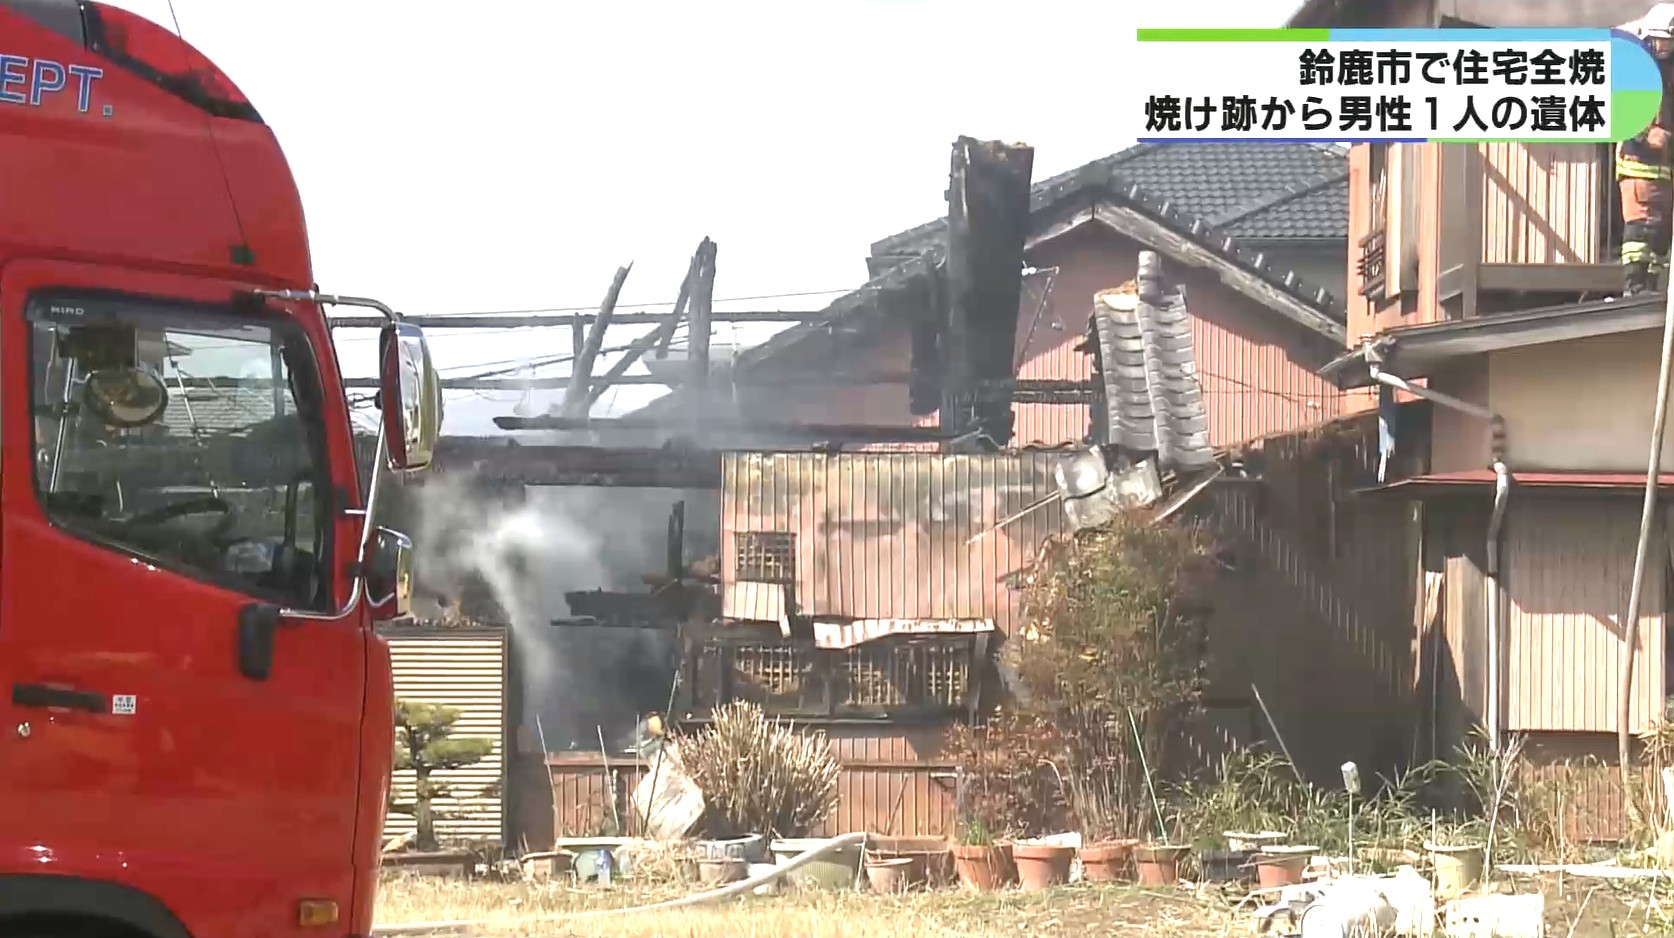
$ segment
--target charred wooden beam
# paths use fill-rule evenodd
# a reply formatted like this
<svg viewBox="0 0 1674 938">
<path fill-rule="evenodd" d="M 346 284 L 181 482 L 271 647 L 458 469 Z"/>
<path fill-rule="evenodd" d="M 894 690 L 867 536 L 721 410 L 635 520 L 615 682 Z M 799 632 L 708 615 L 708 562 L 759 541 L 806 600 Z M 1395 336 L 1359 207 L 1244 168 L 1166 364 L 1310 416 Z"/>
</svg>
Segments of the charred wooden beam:
<svg viewBox="0 0 1674 938">
<path fill-rule="evenodd" d="M 805 374 L 739 374 L 729 382 L 741 388 L 805 387 L 830 385 L 847 387 L 909 385 L 916 377 L 907 373 Z M 571 383 L 570 375 L 542 378 L 443 378 L 443 390 L 514 391 L 563 389 Z M 1040 399 L 1041 395 L 1090 393 L 1098 384 L 1090 381 L 1043 379 L 1017 379 L 994 387 L 1010 387 L 1015 402 Z M 269 379 L 199 378 L 173 379 L 168 381 L 172 390 L 182 384 L 188 389 L 222 390 L 243 387 L 268 387 L 273 383 Z M 607 382 L 618 385 L 651 386 L 682 386 L 682 379 L 676 376 L 643 375 L 605 376 L 593 378 L 595 389 Z M 371 378 L 349 378 L 342 382 L 349 389 L 370 389 L 379 387 L 378 380 Z M 1080 402 L 1066 399 L 1065 403 Z"/>
<path fill-rule="evenodd" d="M 940 407 L 943 381 L 940 339 L 945 313 L 943 297 L 945 285 L 941 267 L 931 267 L 924 277 L 914 280 L 905 294 L 909 300 L 904 318 L 910 325 L 910 351 L 909 412 L 917 418 L 935 414 Z"/>
<path fill-rule="evenodd" d="M 545 328 L 568 326 L 584 327 L 596 321 L 598 317 L 594 312 L 582 313 L 542 313 L 512 314 L 412 315 L 404 317 L 404 321 L 427 328 L 472 329 Z M 744 311 L 713 311 L 710 316 L 712 323 L 796 323 L 819 322 L 831 317 L 825 310 L 804 311 L 784 310 L 748 310 Z M 666 312 L 618 312 L 613 313 L 612 322 L 618 325 L 660 325 L 669 318 Z M 389 322 L 383 317 L 344 316 L 330 318 L 329 323 L 333 328 L 376 328 Z"/>
<path fill-rule="evenodd" d="M 675 304 L 654 330 L 633 340 L 621 358 L 607 371 L 603 382 L 596 384 L 589 394 L 589 410 L 609 387 L 633 383 L 624 380 L 626 371 L 639 361 L 645 352 L 654 347 L 666 349 L 681 319 L 684 315 L 700 268 L 700 257 L 703 244 L 709 244 L 709 239 L 705 238 L 690 263 Z"/>
<path fill-rule="evenodd" d="M 695 283 L 689 317 L 688 372 L 687 386 L 700 389 L 706 386 L 709 373 L 709 353 L 713 291 L 716 272 L 716 244 L 706 238 L 698 251 L 701 262 L 700 273 Z"/>
<path fill-rule="evenodd" d="M 721 453 L 713 450 L 693 450 L 665 447 L 605 447 L 562 445 L 527 445 L 501 439 L 474 437 L 443 437 L 437 448 L 435 463 L 438 472 L 470 474 L 481 482 L 521 486 L 538 485 L 625 487 L 697 490 L 719 490 L 722 484 Z"/>
<path fill-rule="evenodd" d="M 1008 444 L 1013 431 L 1010 393 L 984 393 L 978 389 L 1012 379 L 1030 201 L 1033 149 L 1027 146 L 961 137 L 954 143 L 948 193 L 947 291 L 948 317 L 942 343 L 944 385 L 941 418 L 944 428 L 962 437 L 975 432 L 997 447 Z"/>
<path fill-rule="evenodd" d="M 756 436 L 779 436 L 793 438 L 811 438 L 823 441 L 849 443 L 906 442 L 933 442 L 946 439 L 945 433 L 937 428 L 856 424 L 790 423 L 728 419 L 708 419 L 694 426 L 689 418 L 677 415 L 610 418 L 573 418 L 562 416 L 545 415 L 529 417 L 496 417 L 493 422 L 502 430 L 603 431 L 631 431 L 685 429 L 709 432 L 731 432 Z"/>
<path fill-rule="evenodd" d="M 589 393 L 593 364 L 602 347 L 604 336 L 609 325 L 624 283 L 632 268 L 632 263 L 618 269 L 600 307 L 597 319 L 592 325 L 580 353 L 572 365 L 572 380 L 566 388 L 561 407 L 562 412 L 569 416 L 582 416 L 587 413 L 590 403 Z"/>
</svg>

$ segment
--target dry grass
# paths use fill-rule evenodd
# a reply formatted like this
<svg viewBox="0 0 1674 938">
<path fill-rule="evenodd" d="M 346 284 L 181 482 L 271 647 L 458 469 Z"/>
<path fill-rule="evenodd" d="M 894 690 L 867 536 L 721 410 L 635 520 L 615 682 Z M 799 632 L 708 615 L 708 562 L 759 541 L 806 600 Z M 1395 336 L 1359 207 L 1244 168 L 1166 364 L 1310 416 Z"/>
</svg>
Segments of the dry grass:
<svg viewBox="0 0 1674 938">
<path fill-rule="evenodd" d="M 578 920 L 540 920 L 542 916 L 632 906 L 678 897 L 680 889 L 638 889 L 626 884 L 610 889 L 585 889 L 565 885 L 475 884 L 424 877 L 405 877 L 385 881 L 379 897 L 377 920 L 381 926 L 407 922 L 491 918 L 494 923 L 477 928 L 476 934 L 552 938 L 892 938 L 909 935 L 945 938 L 986 938 L 990 936 L 1107 934 L 1220 938 L 1228 924 L 1227 903 L 1201 900 L 1186 891 L 1143 891 L 1129 887 L 1066 886 L 1043 894 L 1002 893 L 982 895 L 948 891 L 891 897 L 854 893 L 802 894 L 725 901 L 709 907 Z"/>
</svg>

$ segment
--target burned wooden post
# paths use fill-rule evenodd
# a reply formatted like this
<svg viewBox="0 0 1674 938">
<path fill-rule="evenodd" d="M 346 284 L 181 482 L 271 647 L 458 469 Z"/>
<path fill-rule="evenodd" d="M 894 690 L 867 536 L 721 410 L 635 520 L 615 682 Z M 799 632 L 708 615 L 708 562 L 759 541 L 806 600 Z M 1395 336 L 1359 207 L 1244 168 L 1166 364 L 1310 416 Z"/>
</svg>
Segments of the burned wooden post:
<svg viewBox="0 0 1674 938">
<path fill-rule="evenodd" d="M 623 355 L 593 388 L 589 397 L 589 409 L 603 394 L 606 389 L 621 381 L 627 370 L 640 360 L 644 353 L 653 348 L 666 349 L 680 320 L 684 315 L 702 270 L 702 260 L 706 246 L 713 243 L 706 237 L 700 244 L 689 265 L 688 271 L 681 285 L 675 305 L 655 329 L 632 341 Z"/>
<path fill-rule="evenodd" d="M 996 446 L 1006 446 L 1012 437 L 1011 386 L 1015 379 L 1013 364 L 1022 283 L 1023 253 L 1029 218 L 1033 149 L 1027 146 L 962 137 L 954 144 L 948 198 L 946 317 L 940 351 L 943 364 L 942 429 L 957 435 L 978 433 Z"/>
<path fill-rule="evenodd" d="M 698 252 L 701 263 L 700 273 L 694 287 L 688 322 L 689 331 L 688 360 L 689 375 L 688 387 L 700 397 L 709 377 L 709 356 L 713 289 L 716 270 L 717 245 L 706 238 Z"/>
<path fill-rule="evenodd" d="M 915 417 L 926 417 L 937 413 L 941 409 L 943 383 L 940 338 L 946 318 L 943 276 L 939 268 L 931 267 L 923 276 L 914 281 L 906 299 L 905 319 L 910 323 L 909 412 Z"/>
<path fill-rule="evenodd" d="M 565 391 L 560 412 L 569 417 L 585 416 L 589 408 L 589 394 L 593 365 L 602 347 L 604 337 L 625 281 L 632 267 L 632 263 L 618 269 L 580 352 L 572 366 L 571 380 Z"/>
</svg>

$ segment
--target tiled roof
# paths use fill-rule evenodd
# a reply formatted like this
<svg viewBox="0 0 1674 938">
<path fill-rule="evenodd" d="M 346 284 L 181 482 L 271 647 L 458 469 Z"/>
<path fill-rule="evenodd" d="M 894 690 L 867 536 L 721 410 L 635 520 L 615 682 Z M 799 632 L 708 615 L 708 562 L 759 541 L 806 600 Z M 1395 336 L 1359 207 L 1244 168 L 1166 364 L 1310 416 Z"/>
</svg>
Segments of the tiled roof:
<svg viewBox="0 0 1674 938">
<path fill-rule="evenodd" d="M 1183 210 L 1209 219 L 1213 226 L 1239 237 L 1254 238 L 1342 239 L 1347 237 L 1347 157 L 1338 149 L 1305 144 L 1254 142 L 1236 145 L 1185 142 L 1170 144 L 1142 144 L 1125 151 L 1112 163 L 1116 177 L 1174 201 Z"/>
<path fill-rule="evenodd" d="M 1347 153 L 1339 147 L 1315 144 L 1254 142 L 1235 145 L 1189 143 L 1139 144 L 1033 184 L 1036 207 L 1071 187 L 1094 183 L 1114 189 L 1137 187 L 1154 198 L 1166 201 L 1179 213 L 1204 220 L 1211 232 L 1245 238 L 1346 239 L 1348 228 Z M 939 237 L 946 224 L 942 217 L 874 242 L 871 251 L 874 256 L 917 252 L 910 248 L 932 237 Z"/>
<path fill-rule="evenodd" d="M 1345 240 L 1347 236 L 1347 208 L 1349 189 L 1347 175 L 1339 175 L 1252 214 L 1226 224 L 1224 230 L 1239 239 L 1300 240 Z"/>
</svg>

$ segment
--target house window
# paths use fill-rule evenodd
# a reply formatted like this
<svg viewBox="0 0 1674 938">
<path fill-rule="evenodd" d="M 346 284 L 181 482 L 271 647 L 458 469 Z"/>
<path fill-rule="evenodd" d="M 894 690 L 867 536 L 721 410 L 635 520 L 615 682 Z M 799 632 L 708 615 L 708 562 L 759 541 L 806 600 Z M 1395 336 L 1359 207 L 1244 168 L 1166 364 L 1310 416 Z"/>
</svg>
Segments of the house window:
<svg viewBox="0 0 1674 938">
<path fill-rule="evenodd" d="M 1367 178 L 1370 189 L 1368 204 L 1369 223 L 1367 232 L 1359 241 L 1358 271 L 1362 278 L 1360 294 L 1368 298 L 1383 299 L 1388 283 L 1388 270 L 1389 254 L 1387 241 L 1389 192 L 1390 186 L 1388 166 L 1389 144 L 1383 143 L 1370 143 Z"/>
<path fill-rule="evenodd" d="M 689 705 L 700 710 L 739 700 L 754 702 L 773 715 L 792 717 L 834 717 L 883 719 L 906 717 L 939 717 L 967 711 L 977 689 L 984 646 L 972 634 L 885 638 L 844 649 L 819 648 L 807 641 L 763 642 L 757 640 L 713 639 L 691 649 L 684 664 Z"/>
<path fill-rule="evenodd" d="M 777 583 L 791 583 L 795 581 L 795 535 L 787 532 L 737 532 L 736 540 L 735 580 Z"/>
</svg>

